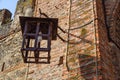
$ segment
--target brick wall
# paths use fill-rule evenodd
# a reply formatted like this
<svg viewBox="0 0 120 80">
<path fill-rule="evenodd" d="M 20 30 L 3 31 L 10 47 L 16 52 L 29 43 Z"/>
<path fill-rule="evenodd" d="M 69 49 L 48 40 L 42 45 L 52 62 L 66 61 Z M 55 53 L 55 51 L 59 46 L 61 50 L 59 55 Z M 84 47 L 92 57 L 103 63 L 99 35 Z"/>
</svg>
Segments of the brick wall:
<svg viewBox="0 0 120 80">
<path fill-rule="evenodd" d="M 119 80 L 119 60 L 118 55 L 119 57 L 119 51 L 120 51 L 116 44 L 112 41 L 111 40 L 110 38 L 114 36 L 109 34 L 117 34 L 116 33 L 116 32 L 114 33 L 114 31 L 115 25 L 111 25 L 110 23 L 111 19 L 112 18 L 108 18 L 111 16 L 111 6 L 112 8 L 116 6 L 116 5 L 112 3 L 117 1 L 113 0 L 115 1 L 111 0 L 112 1 L 108 0 L 105 0 L 107 1 L 103 2 L 99 0 L 98 2 L 97 0 L 97 8 L 98 28 L 99 42 L 99 46 L 101 61 L 101 65 L 102 67 L 101 72 L 103 76 L 103 79 L 106 80 Z M 110 32 L 110 24 L 111 26 L 112 28 Z M 114 37 L 115 40 L 118 38 Z M 118 8 L 117 10 L 119 10 Z"/>
<path fill-rule="evenodd" d="M 106 16 L 107 18 L 110 17 L 109 20 L 109 24 L 108 24 L 110 28 L 108 29 L 111 31 L 109 31 L 111 39 L 120 47 L 120 43 L 119 40 L 120 42 L 119 33 L 120 35 L 119 30 L 120 32 L 118 25 L 119 27 L 120 22 L 119 18 L 120 19 L 119 15 L 120 17 L 119 13 L 120 11 L 119 7 L 120 9 L 120 2 L 117 0 L 116 1 L 116 3 L 112 11 L 111 9 L 112 14 L 111 12 L 110 15 L 111 16 Z M 108 13 L 107 11 L 106 14 Z M 107 3 L 107 2 L 106 1 L 106 3 Z M 111 20 L 111 21 L 110 22 L 110 20 Z M 107 20 L 107 22 L 108 22 L 108 21 Z"/>
<path fill-rule="evenodd" d="M 75 0 L 77 1 L 72 1 L 71 13 L 70 32 L 72 34 L 74 34 L 74 37 L 73 35 L 69 35 L 69 52 L 67 57 L 67 61 L 69 69 L 70 80 L 75 79 L 83 79 L 87 80 L 91 79 L 91 80 L 95 79 L 100 75 L 98 75 L 99 71 L 98 71 L 96 66 L 98 62 L 96 62 L 96 61 L 98 57 L 95 55 L 97 55 L 96 51 L 97 51 L 96 47 L 97 47 L 95 43 L 96 43 L 96 37 L 95 33 L 96 29 L 94 25 L 95 25 L 94 21 L 95 17 L 95 12 L 94 14 L 95 7 L 96 6 L 92 5 L 96 3 L 92 1 L 94 0 Z M 97 73 L 98 76 L 96 76 Z"/>
<path fill-rule="evenodd" d="M 58 18 L 59 20 L 59 27 L 63 30 L 58 29 L 58 35 L 61 37 L 58 37 L 56 41 L 52 41 L 51 48 L 51 59 L 50 64 L 24 64 L 22 60 L 20 51 L 21 45 L 21 38 L 22 40 L 21 32 L 16 32 L 1 40 L 2 44 L 1 47 L 0 45 L 2 56 L 5 57 L 1 59 L 0 63 L 1 67 L 5 61 L 4 69 L 0 74 L 0 79 L 16 79 L 21 80 L 25 79 L 32 80 L 40 80 L 38 79 L 47 80 L 62 80 L 85 79 L 90 79 L 92 80 L 97 78 L 98 72 L 97 67 L 96 67 L 98 62 L 96 62 L 96 40 L 94 19 L 93 4 L 94 4 L 92 0 L 72 0 L 71 5 L 71 11 L 70 8 L 70 2 L 65 0 L 51 0 L 53 1 L 45 0 L 36 0 L 35 7 L 34 15 L 35 17 L 39 17 L 39 8 L 41 9 L 42 13 L 46 14 L 49 17 L 54 18 Z M 14 21 L 11 28 L 16 31 L 19 27 L 19 22 L 18 18 L 20 15 L 24 15 L 24 10 L 26 6 L 23 6 L 30 3 L 28 3 L 29 1 L 28 0 L 24 1 L 20 0 L 16 9 L 16 11 Z M 10 44 L 11 45 L 5 48 L 4 47 L 8 45 Z M 43 53 L 41 54 L 48 55 L 44 53 Z M 95 7 L 94 5 L 94 9 L 95 11 Z M 40 17 L 44 17 L 43 15 Z"/>
<path fill-rule="evenodd" d="M 36 0 L 35 5 L 36 6 L 33 6 L 34 2 L 35 1 L 29 0 L 20 0 L 16 9 L 16 11 L 14 21 L 12 25 L 11 29 L 16 31 L 15 32 L 6 37 L 2 38 L 0 41 L 0 54 L 1 58 L 0 63 L 1 68 L 3 67 L 3 71 L 1 70 L 0 75 L 0 79 L 13 80 L 25 80 L 23 79 L 32 80 L 85 80 L 100 80 L 98 79 L 106 80 L 119 80 L 119 64 L 118 64 L 120 61 L 119 57 L 120 55 L 118 54 L 120 51 L 118 47 L 112 42 L 110 42 L 108 34 L 108 29 L 106 26 L 104 11 L 104 7 L 102 1 L 100 0 L 72 0 L 71 3 L 67 0 Z M 29 6 L 29 5 L 35 7 L 34 12 L 34 16 L 36 17 L 40 17 L 39 8 L 41 9 L 41 12 L 51 18 L 56 18 L 60 19 L 58 24 L 61 29 L 57 28 L 59 37 L 57 37 L 57 40 L 52 41 L 51 48 L 51 57 L 50 64 L 36 64 L 28 63 L 30 64 L 23 63 L 23 59 L 22 59 L 20 50 L 22 41 L 22 36 L 20 31 L 19 20 L 19 16 L 24 15 L 25 7 Z M 119 10 L 119 8 L 117 8 L 115 13 L 117 14 Z M 42 55 L 47 56 L 47 54 L 45 53 L 41 53 Z M 114 33 L 117 37 L 120 33 Z M 115 29 L 119 30 L 118 26 Z M 42 15 L 41 15 L 41 17 L 46 17 Z M 116 24 L 115 22 L 115 25 L 119 25 L 118 23 Z M 120 37 L 117 38 L 117 42 L 119 38 Z M 102 74 L 103 79 L 101 77 Z M 5 63 L 5 65 L 2 64 Z M 31 2 L 32 1 L 32 5 Z"/>
<path fill-rule="evenodd" d="M 39 9 L 40 7 L 41 11 L 50 17 L 59 19 L 59 28 L 60 26 L 63 30 L 68 32 L 68 33 L 64 33 L 58 29 L 58 33 L 65 41 L 63 41 L 62 40 L 58 38 L 57 40 L 52 43 L 51 57 L 51 63 L 48 65 L 40 64 L 42 67 L 46 66 L 47 70 L 52 70 L 52 67 L 56 67 L 58 65 L 52 60 L 56 60 L 56 63 L 58 63 L 59 58 L 60 60 L 60 55 L 64 57 L 64 63 L 60 66 L 62 67 L 58 66 L 59 67 L 55 68 L 55 72 L 44 73 L 46 72 L 41 73 L 41 76 L 45 74 L 46 76 L 42 77 L 43 80 L 45 79 L 45 80 L 47 79 L 45 78 L 49 76 L 48 80 L 52 78 L 55 79 L 55 77 L 59 75 L 58 79 L 66 79 L 70 80 L 77 79 L 95 79 L 96 77 L 96 55 L 96 48 L 95 50 L 96 45 L 93 43 L 96 43 L 95 38 L 95 32 L 94 21 L 93 2 L 92 0 L 72 0 L 71 5 L 71 11 L 69 15 L 70 3 L 71 2 L 64 0 L 51 1 L 45 0 L 46 1 L 41 0 L 37 0 L 36 2 L 35 13 L 34 15 L 39 17 Z M 39 67 L 40 71 L 43 69 L 44 71 L 44 68 L 40 68 Z M 49 75 L 50 74 L 55 76 L 50 77 Z M 56 50 L 60 52 L 55 52 Z M 61 69 L 63 71 L 58 71 Z M 52 66 L 51 68 L 48 66 Z M 66 42 L 68 40 L 70 41 Z M 67 57 L 65 56 L 66 54 L 67 56 Z M 67 63 L 67 64 L 65 63 L 66 61 Z M 70 16 L 70 21 L 69 19 Z M 43 15 L 42 17 L 44 17 Z M 67 65 L 67 69 L 66 67 Z M 67 70 L 68 68 L 68 72 Z M 69 34 L 69 37 L 68 35 Z M 56 57 L 53 57 L 54 56 Z"/>
<path fill-rule="evenodd" d="M 30 69 L 34 70 L 34 73 L 28 76 L 29 78 L 33 78 L 32 75 L 35 75 L 33 74 L 38 73 L 38 75 L 36 75 L 37 79 L 48 80 L 62 80 L 64 75 L 65 79 L 64 77 L 65 80 L 66 78 L 67 80 L 68 76 L 67 74 L 65 77 L 63 71 L 66 70 L 65 63 L 65 56 L 67 49 L 67 45 L 65 44 L 67 44 L 66 40 L 67 42 L 67 34 L 62 32 L 62 31 L 58 29 L 58 35 L 64 39 L 66 41 L 64 42 L 59 38 L 57 36 L 57 40 L 52 41 L 51 48 L 51 57 L 50 64 L 37 64 L 35 68 L 33 63 L 30 67 Z M 68 19 L 69 1 L 63 0 L 62 1 L 60 0 L 55 1 L 55 0 L 50 1 L 48 0 L 36 0 L 35 13 L 34 15 L 38 17 L 40 17 L 39 8 L 40 8 L 42 13 L 46 14 L 48 17 L 53 18 L 58 18 L 59 20 L 59 24 L 58 22 L 59 27 L 65 31 L 67 31 L 68 27 Z M 46 17 L 43 15 L 41 15 L 41 17 Z"/>
</svg>

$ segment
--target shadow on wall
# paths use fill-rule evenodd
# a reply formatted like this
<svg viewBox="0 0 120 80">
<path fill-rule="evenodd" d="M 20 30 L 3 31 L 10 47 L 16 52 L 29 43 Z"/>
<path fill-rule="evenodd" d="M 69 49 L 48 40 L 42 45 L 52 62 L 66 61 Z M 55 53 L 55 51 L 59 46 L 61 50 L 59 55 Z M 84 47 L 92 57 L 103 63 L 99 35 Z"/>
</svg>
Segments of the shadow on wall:
<svg viewBox="0 0 120 80">
<path fill-rule="evenodd" d="M 96 77 L 97 76 L 99 75 L 96 75 L 96 69 L 97 67 L 95 61 L 95 57 L 89 55 L 83 54 L 78 55 L 79 58 L 78 63 L 79 67 L 73 68 L 71 67 L 70 71 L 69 69 L 69 75 L 70 73 L 69 77 L 70 76 L 68 80 L 97 80 Z M 74 67 L 75 65 L 76 64 L 71 65 Z M 74 59 L 70 60 L 73 61 L 73 60 Z"/>
<path fill-rule="evenodd" d="M 88 80 L 94 80 L 94 79 L 96 75 L 96 66 L 95 59 L 96 61 L 95 57 L 88 55 L 84 54 L 80 54 L 79 57 L 80 73 L 81 78 L 79 79 Z"/>
<path fill-rule="evenodd" d="M 68 61 L 67 59 L 68 63 L 68 71 L 69 69 L 70 78 L 67 80 L 97 80 L 96 77 L 97 76 L 100 74 L 98 74 L 96 75 L 96 71 L 98 67 L 98 65 L 97 67 L 98 62 L 96 62 L 96 57 L 95 46 L 94 42 L 92 38 L 87 38 L 91 35 L 93 35 L 93 31 L 87 31 L 87 29 L 85 28 L 78 28 L 81 30 L 81 34 L 79 36 L 74 34 L 69 33 L 68 35 L 70 35 L 71 39 L 72 39 L 73 37 L 73 39 L 69 41 L 69 48 Z M 77 38 L 77 40 L 74 40 L 75 39 L 74 38 Z"/>
</svg>

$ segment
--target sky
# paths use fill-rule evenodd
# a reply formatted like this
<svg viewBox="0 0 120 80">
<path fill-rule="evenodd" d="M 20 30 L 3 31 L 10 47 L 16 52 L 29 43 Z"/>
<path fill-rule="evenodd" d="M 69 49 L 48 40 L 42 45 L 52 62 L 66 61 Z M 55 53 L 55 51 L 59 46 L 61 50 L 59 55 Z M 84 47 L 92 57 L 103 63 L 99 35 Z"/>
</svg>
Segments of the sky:
<svg viewBox="0 0 120 80">
<path fill-rule="evenodd" d="M 4 9 L 3 8 L 10 10 L 11 14 L 12 12 L 12 16 L 13 18 L 14 14 L 16 8 L 17 2 L 19 0 L 0 0 L 0 9 Z"/>
</svg>

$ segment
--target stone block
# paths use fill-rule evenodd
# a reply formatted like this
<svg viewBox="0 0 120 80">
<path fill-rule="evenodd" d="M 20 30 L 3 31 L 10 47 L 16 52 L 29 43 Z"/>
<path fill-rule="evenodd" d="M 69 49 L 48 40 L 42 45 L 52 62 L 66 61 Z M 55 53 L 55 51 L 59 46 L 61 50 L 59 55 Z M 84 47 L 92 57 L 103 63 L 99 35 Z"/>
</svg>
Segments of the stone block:
<svg viewBox="0 0 120 80">
<path fill-rule="evenodd" d="M 0 24 L 3 25 L 1 24 L 6 24 L 6 23 L 11 21 L 11 19 L 12 13 L 7 9 L 3 9 L 1 10 L 0 11 Z"/>
</svg>

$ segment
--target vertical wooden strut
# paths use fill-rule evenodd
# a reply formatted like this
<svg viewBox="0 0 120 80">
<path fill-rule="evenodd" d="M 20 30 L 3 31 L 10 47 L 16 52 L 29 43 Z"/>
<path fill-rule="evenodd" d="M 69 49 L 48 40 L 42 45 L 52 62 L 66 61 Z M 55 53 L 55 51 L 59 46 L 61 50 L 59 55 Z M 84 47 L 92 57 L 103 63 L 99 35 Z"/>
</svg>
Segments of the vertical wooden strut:
<svg viewBox="0 0 120 80">
<path fill-rule="evenodd" d="M 25 63 L 27 60 L 27 58 L 26 58 L 28 54 L 28 51 L 26 51 L 25 57 L 24 55 L 24 51 L 23 50 L 26 44 L 26 36 L 27 30 L 28 22 L 25 22 L 25 27 L 23 35 L 24 37 L 23 38 L 22 47 L 22 51 L 21 49 L 22 53 L 22 56 L 24 60 Z M 29 42 L 28 40 L 26 48 L 27 47 L 29 46 L 28 42 Z"/>
<path fill-rule="evenodd" d="M 37 23 L 36 30 L 35 43 L 34 47 L 35 47 L 34 55 L 35 57 L 35 61 L 37 64 L 39 56 L 39 51 L 37 51 L 38 45 L 38 39 L 40 27 L 40 23 L 41 22 Z"/>
<path fill-rule="evenodd" d="M 28 50 L 27 50 L 25 54 L 25 57 L 24 62 L 27 62 L 28 52 Z M 30 41 L 30 37 L 28 37 L 26 46 L 28 49 L 29 45 Z"/>
<path fill-rule="evenodd" d="M 53 25 L 51 21 L 49 26 L 48 33 L 48 40 L 47 44 L 49 45 L 47 45 L 48 51 L 48 63 L 50 63 L 50 60 L 51 56 L 50 55 L 51 45 L 52 33 L 51 35 L 52 31 L 52 25 Z"/>
</svg>

